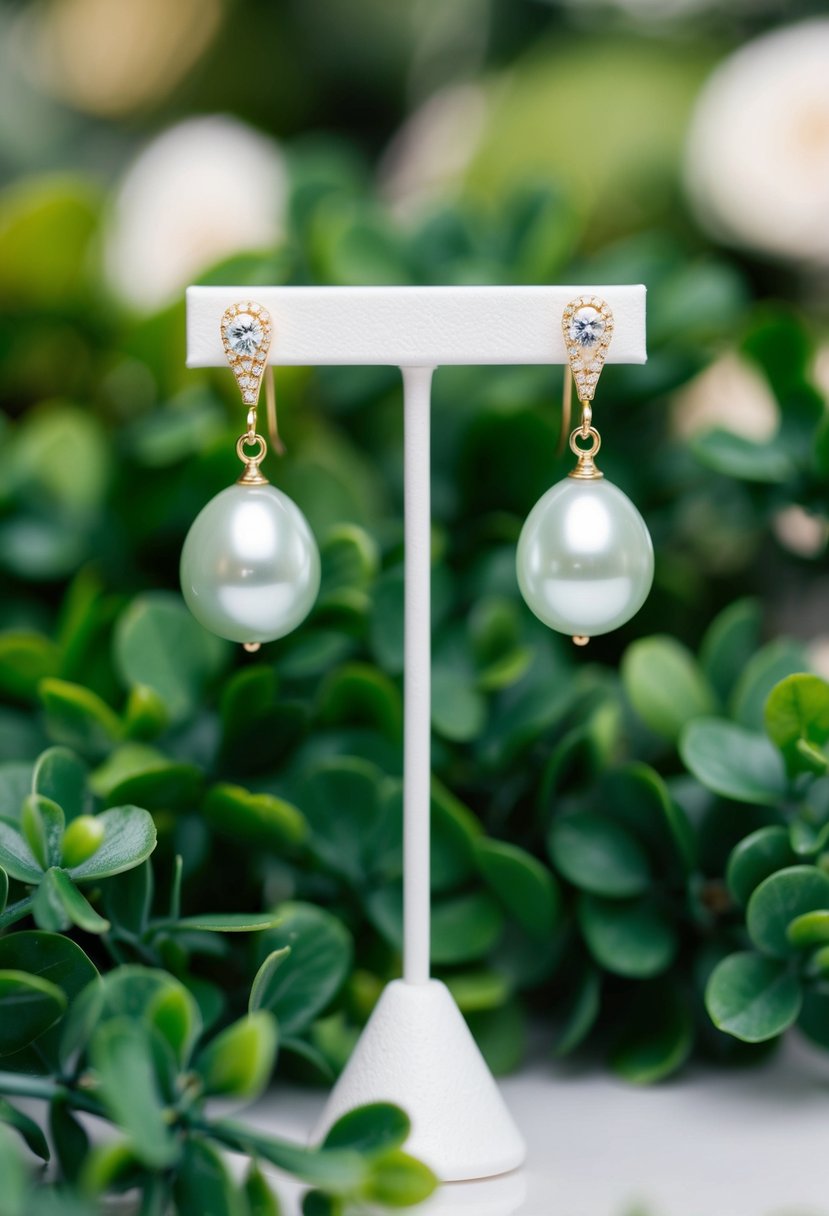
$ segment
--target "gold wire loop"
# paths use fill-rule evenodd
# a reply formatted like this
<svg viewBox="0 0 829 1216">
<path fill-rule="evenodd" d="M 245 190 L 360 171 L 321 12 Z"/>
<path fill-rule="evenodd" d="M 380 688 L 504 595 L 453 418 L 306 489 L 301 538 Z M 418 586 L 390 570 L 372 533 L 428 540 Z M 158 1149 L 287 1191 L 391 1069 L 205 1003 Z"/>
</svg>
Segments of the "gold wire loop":
<svg viewBox="0 0 829 1216">
<path fill-rule="evenodd" d="M 275 382 L 275 371 L 269 367 L 265 373 L 265 382 L 266 404 L 269 437 L 274 451 L 281 455 L 285 455 L 286 449 L 278 431 L 277 410 Z"/>
<path fill-rule="evenodd" d="M 267 479 L 261 472 L 259 467 L 267 452 L 267 444 L 263 436 L 257 433 L 252 434 L 246 432 L 238 438 L 236 445 L 237 455 L 245 467 L 243 473 L 238 479 L 239 484 L 252 485 L 262 485 L 267 483 Z M 256 451 L 252 455 L 245 450 L 249 447 L 255 447 Z"/>
<path fill-rule="evenodd" d="M 584 426 L 574 429 L 570 437 L 570 447 L 573 453 L 579 457 L 592 458 L 597 454 L 601 446 L 601 438 L 596 428 L 589 424 L 585 430 Z M 590 447 L 581 447 L 579 440 L 588 438 L 592 441 Z"/>
<path fill-rule="evenodd" d="M 586 402 L 582 402 L 582 410 L 581 433 L 582 437 L 587 439 L 590 433 L 593 413 L 590 404 Z"/>
</svg>

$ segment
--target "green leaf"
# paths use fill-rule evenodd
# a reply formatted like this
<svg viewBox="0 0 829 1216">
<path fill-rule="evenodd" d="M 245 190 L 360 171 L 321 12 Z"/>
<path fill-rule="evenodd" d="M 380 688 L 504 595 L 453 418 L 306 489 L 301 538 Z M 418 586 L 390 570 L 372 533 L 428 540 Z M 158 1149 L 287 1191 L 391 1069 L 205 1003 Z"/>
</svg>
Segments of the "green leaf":
<svg viewBox="0 0 829 1216">
<path fill-rule="evenodd" d="M 783 764 L 779 753 L 765 737 L 722 719 L 702 718 L 688 724 L 680 740 L 680 754 L 689 771 L 708 789 L 728 799 L 762 805 L 773 805 L 785 800 L 789 791 Z"/>
<path fill-rule="evenodd" d="M 152 903 L 154 885 L 151 861 L 148 860 L 117 876 L 115 881 L 105 881 L 102 887 L 105 908 L 109 919 L 119 927 L 140 936 L 147 927 Z"/>
<path fill-rule="evenodd" d="M 67 928 L 69 924 L 74 924 L 90 933 L 99 934 L 107 932 L 111 924 L 99 915 L 76 887 L 65 870 L 53 866 L 44 875 L 35 897 L 34 906 L 35 919 L 42 929 L 57 931 Z"/>
<path fill-rule="evenodd" d="M 433 904 L 431 920 L 431 959 L 435 965 L 449 965 L 477 960 L 487 954 L 498 943 L 504 928 L 503 914 L 493 898 L 482 891 L 438 900 Z"/>
<path fill-rule="evenodd" d="M 362 1185 L 368 1173 L 369 1163 L 359 1154 L 351 1150 L 322 1150 L 305 1148 L 256 1131 L 249 1127 L 226 1120 L 216 1120 L 210 1128 L 214 1137 L 232 1149 L 258 1157 L 299 1178 L 308 1184 L 345 1192 L 354 1191 Z"/>
<path fill-rule="evenodd" d="M 50 1149 L 42 1130 L 38 1124 L 26 1114 L 20 1111 L 4 1098 L 0 1098 L 0 1122 L 16 1130 L 33 1153 L 46 1163 L 50 1160 Z"/>
<path fill-rule="evenodd" d="M 362 527 L 344 522 L 329 530 L 321 549 L 321 576 L 319 598 L 319 607 L 330 609 L 353 603 L 353 593 L 365 591 L 374 579 L 379 565 L 379 555 L 375 541 Z"/>
<path fill-rule="evenodd" d="M 93 856 L 102 845 L 106 832 L 106 826 L 98 816 L 84 814 L 73 820 L 65 830 L 61 844 L 60 864 L 69 869 L 76 867 Z"/>
<path fill-rule="evenodd" d="M 261 964 L 254 978 L 251 988 L 248 1004 L 248 1012 L 253 1012 L 260 1008 L 266 1008 L 268 999 L 276 972 L 289 956 L 291 952 L 291 948 L 287 946 L 270 952 Z"/>
<path fill-rule="evenodd" d="M 279 923 L 261 939 L 260 950 L 269 953 L 255 979 L 251 999 L 256 995 L 257 1007 L 267 1009 L 276 1015 L 282 1034 L 289 1037 L 299 1034 L 323 1012 L 342 986 L 351 969 L 353 948 L 349 932 L 333 914 L 309 904 L 288 903 L 279 906 Z M 274 953 L 278 953 L 282 961 L 273 960 Z"/>
<path fill-rule="evenodd" d="M 168 726 L 170 721 L 167 709 L 160 696 L 152 688 L 138 684 L 130 689 L 124 714 L 123 731 L 125 738 L 129 740 L 151 740 L 157 738 Z"/>
<path fill-rule="evenodd" d="M 707 630 L 700 647 L 700 661 L 704 674 L 714 689 L 722 704 L 727 704 L 734 688 L 751 657 L 760 646 L 762 618 L 762 610 L 758 601 L 753 599 L 741 599 L 731 604 L 718 615 Z"/>
<path fill-rule="evenodd" d="M 183 720 L 199 705 L 208 681 L 222 668 L 229 652 L 228 645 L 201 628 L 178 597 L 167 593 L 156 593 L 136 598 L 119 619 L 115 635 L 115 659 L 122 678 L 128 686 L 140 685 L 151 688 L 162 701 L 173 721 Z"/>
<path fill-rule="evenodd" d="M 373 656 L 381 667 L 391 675 L 402 674 L 404 659 L 404 573 L 399 566 L 383 572 L 375 584 L 372 594 L 369 623 L 369 643 Z"/>
<path fill-rule="evenodd" d="M 66 1009 L 66 996 L 60 988 L 39 976 L 16 970 L 2 969 L 0 973 L 0 1056 L 8 1056 L 27 1046 L 58 1021 Z"/>
<path fill-rule="evenodd" d="M 197 1060 L 197 1068 L 204 1080 L 206 1092 L 214 1094 L 225 1094 L 252 1100 L 262 1092 L 269 1082 L 275 1061 L 277 1049 L 277 1021 L 269 1011 L 260 1009 L 234 1023 L 213 1039 Z"/>
<path fill-rule="evenodd" d="M 480 823 L 474 814 L 437 780 L 433 778 L 431 788 L 430 878 L 432 890 L 437 892 L 455 889 L 472 879 L 476 871 L 476 844 L 483 837 Z M 402 822 L 402 806 L 400 812 Z"/>
<path fill-rule="evenodd" d="M 40 681 L 39 694 L 45 710 L 46 723 L 49 734 L 59 742 L 91 756 L 96 757 L 106 754 L 121 735 L 121 723 L 114 711 L 95 693 L 80 685 L 52 678 Z"/>
<path fill-rule="evenodd" d="M 19 881 L 34 885 L 39 883 L 43 875 L 43 870 L 15 825 L 0 818 L 0 863 L 10 877 Z"/>
<path fill-rule="evenodd" d="M 648 765 L 635 762 L 610 771 L 604 779 L 601 790 L 602 805 L 606 816 L 618 822 L 643 846 L 656 872 L 667 871 L 670 875 L 680 877 L 692 871 L 696 864 L 697 844 L 696 835 L 686 814 L 672 797 L 662 776 Z"/>
<path fill-rule="evenodd" d="M 751 833 L 738 843 L 732 851 L 727 864 L 726 881 L 728 888 L 738 903 L 745 905 L 755 889 L 763 880 L 776 871 L 792 865 L 797 860 L 790 844 L 789 832 L 782 826 L 773 825 L 761 828 Z"/>
<path fill-rule="evenodd" d="M 33 854 L 43 869 L 60 864 L 62 855 L 62 842 L 65 823 L 63 809 L 50 799 L 35 795 L 31 795 L 24 800 L 21 816 L 21 830 Z"/>
<path fill-rule="evenodd" d="M 784 679 L 772 689 L 765 706 L 765 725 L 770 738 L 783 752 L 789 773 L 824 771 L 829 761 L 819 750 L 816 756 L 798 746 L 802 743 L 811 745 L 816 749 L 822 749 L 829 739 L 829 685 L 819 677 L 805 674 L 794 674 Z"/>
<path fill-rule="evenodd" d="M 673 1074 L 687 1061 L 693 1046 L 693 1019 L 681 992 L 673 985 L 660 982 L 647 987 L 647 993 L 642 993 L 627 1025 L 615 1043 L 611 1055 L 611 1066 L 616 1073 L 630 1083 L 640 1085 L 653 1084 Z"/>
<path fill-rule="evenodd" d="M 820 909 L 804 913 L 794 918 L 789 924 L 786 931 L 789 940 L 797 949 L 818 945 L 829 941 L 829 909 Z"/>
<path fill-rule="evenodd" d="M 635 711 L 652 731 L 671 740 L 677 739 L 684 726 L 693 719 L 712 713 L 716 708 L 716 698 L 693 655 L 677 641 L 665 634 L 635 641 L 625 652 L 622 662 L 621 671 L 625 691 Z"/>
<path fill-rule="evenodd" d="M 556 1008 L 556 1028 L 553 1045 L 553 1054 L 557 1057 L 565 1057 L 583 1043 L 594 1026 L 600 1012 L 602 979 L 600 971 L 586 961 L 578 973 L 573 986 Z"/>
<path fill-rule="evenodd" d="M 449 666 L 437 666 L 433 668 L 431 688 L 431 720 L 434 731 L 448 740 L 459 742 L 469 741 L 477 737 L 483 730 L 486 720 L 487 703 L 484 697 L 478 689 L 475 675 Z"/>
<path fill-rule="evenodd" d="M 38 759 L 32 772 L 31 793 L 50 799 L 62 807 L 67 823 L 91 810 L 91 801 L 87 788 L 88 772 L 87 767 L 74 753 L 63 747 L 53 747 L 42 753 Z"/>
<path fill-rule="evenodd" d="M 0 1129 L 0 1176 L 3 1180 L 3 1216 L 28 1216 L 31 1210 L 29 1182 L 28 1174 L 16 1144 L 10 1134 L 4 1129 Z"/>
<path fill-rule="evenodd" d="M 497 971 L 482 968 L 455 973 L 446 977 L 445 981 L 455 1001 L 462 1013 L 467 1014 L 489 1010 L 503 1005 L 511 996 L 511 987 L 507 977 Z"/>
<path fill-rule="evenodd" d="M 0 817 L 16 822 L 19 821 L 24 799 L 31 791 L 31 785 L 33 768 L 31 764 L 14 761 L 0 764 Z M 2 723 L 4 731 L 6 723 Z"/>
<path fill-rule="evenodd" d="M 342 1116 L 331 1126 L 320 1147 L 324 1149 L 351 1149 L 368 1156 L 374 1156 L 400 1147 L 408 1137 L 411 1127 L 409 1118 L 399 1107 L 385 1102 L 376 1102 L 353 1109 Z"/>
<path fill-rule="evenodd" d="M 247 1216 L 280 1216 L 281 1210 L 278 1199 L 271 1189 L 266 1177 L 255 1161 L 252 1161 L 246 1174 L 243 1189 L 247 1207 Z"/>
<path fill-rule="evenodd" d="M 318 695 L 318 713 L 320 722 L 329 726 L 345 724 L 350 727 L 360 725 L 375 729 L 396 745 L 402 737 L 402 703 L 399 687 L 383 672 L 364 663 L 349 663 L 331 673 L 325 681 Z"/>
<path fill-rule="evenodd" d="M 183 1213 L 192 1213 L 201 1216 L 246 1216 L 243 1200 L 220 1154 L 204 1139 L 190 1138 L 185 1142 L 176 1176 L 174 1191 L 177 1210 Z"/>
<path fill-rule="evenodd" d="M 371 1173 L 363 1191 L 364 1197 L 371 1202 L 394 1207 L 406 1207 L 421 1203 L 433 1193 L 438 1185 L 438 1180 L 428 1166 L 400 1150 L 393 1150 L 373 1162 Z"/>
<path fill-rule="evenodd" d="M 183 985 L 177 982 L 158 991 L 148 1002 L 146 1015 L 148 1022 L 152 1024 L 171 1048 L 179 1066 L 185 1066 L 202 1029 L 202 1021 L 199 1009 L 194 998 Z"/>
<path fill-rule="evenodd" d="M 476 842 L 476 857 L 482 873 L 488 885 L 504 907 L 531 936 L 546 940 L 553 931 L 559 918 L 561 897 L 558 884 L 551 872 L 531 855 L 513 844 L 489 839 L 482 836 Z"/>
<path fill-rule="evenodd" d="M 57 675 L 60 663 L 60 653 L 52 641 L 40 634 L 25 629 L 0 633 L 0 691 L 17 700 L 30 701 L 35 699 L 39 682 L 45 678 Z"/>
<path fill-rule="evenodd" d="M 548 836 L 548 845 L 551 857 L 562 875 L 579 888 L 600 895 L 624 897 L 640 894 L 648 889 L 651 879 L 647 858 L 637 841 L 619 824 L 597 812 L 586 810 L 560 816 L 553 821 Z"/>
<path fill-rule="evenodd" d="M 782 637 L 767 644 L 750 659 L 740 677 L 731 699 L 731 714 L 739 724 L 753 730 L 763 731 L 765 724 L 765 707 L 770 694 L 780 680 L 797 672 L 802 672 L 809 665 L 805 647 L 800 643 Z"/>
<path fill-rule="evenodd" d="M 49 1131 L 63 1177 L 71 1182 L 76 1182 L 89 1151 L 89 1138 L 83 1126 L 73 1114 L 71 1109 L 70 1100 L 62 1097 L 55 1097 L 49 1105 Z"/>
<path fill-rule="evenodd" d="M 99 1077 L 101 1097 L 112 1118 L 126 1133 L 136 1155 L 146 1166 L 156 1169 L 166 1168 L 176 1160 L 179 1150 L 169 1128 L 159 1086 L 151 1042 L 147 1028 L 127 1017 L 115 1017 L 100 1025 L 92 1038 L 91 1049 L 92 1063 Z"/>
<path fill-rule="evenodd" d="M 761 951 L 778 958 L 787 958 L 796 951 L 788 936 L 788 927 L 795 919 L 815 910 L 829 909 L 829 875 L 813 866 L 792 866 L 772 874 L 757 887 L 749 900 L 747 912 L 747 928 L 754 945 Z"/>
<path fill-rule="evenodd" d="M 224 913 L 196 915 L 178 919 L 177 928 L 208 932 L 238 933 L 257 932 L 273 928 L 281 923 L 281 911 L 276 910 L 268 913 Z"/>
<path fill-rule="evenodd" d="M 50 1059 L 56 1058 L 58 1041 L 65 1033 L 69 1020 L 73 1017 L 76 1004 L 81 993 L 99 983 L 98 971 L 83 950 L 73 940 L 60 934 L 35 931 L 23 931 L 9 934 L 0 939 L 0 968 L 19 970 L 46 980 L 60 989 L 68 1006 L 68 1011 L 60 1026 L 48 1031 L 38 1039 L 38 1047 L 41 1053 Z"/>
<path fill-rule="evenodd" d="M 4 869 L 0 868 L 0 914 L 4 911 L 6 907 L 8 899 L 9 883 L 8 875 Z"/>
<path fill-rule="evenodd" d="M 81 864 L 71 868 L 69 872 L 75 882 L 84 882 L 98 880 L 118 874 L 143 862 L 156 846 L 156 829 L 151 816 L 146 810 L 133 806 L 121 806 L 106 810 L 98 817 L 105 830 L 103 842 L 96 852 Z"/>
<path fill-rule="evenodd" d="M 399 843 L 402 831 L 398 803 L 388 797 L 389 783 L 375 765 L 352 757 L 344 757 L 321 762 L 312 769 L 300 787 L 299 803 L 311 827 L 311 846 L 314 853 L 331 872 L 344 878 L 358 890 L 364 887 L 368 876 L 386 865 L 389 853 L 399 853 Z"/>
<path fill-rule="evenodd" d="M 631 978 L 644 979 L 663 973 L 673 962 L 678 946 L 676 932 L 671 922 L 654 901 L 647 897 L 629 901 L 604 899 L 582 893 L 578 907 L 579 924 L 588 947 L 594 959 L 610 973 Z"/>
<path fill-rule="evenodd" d="M 305 840 L 309 831 L 308 823 L 302 813 L 291 804 L 273 795 L 265 793 L 254 794 L 239 786 L 221 783 L 211 788 L 204 802 L 204 812 L 208 822 L 220 832 L 244 844 L 270 849 L 280 853 L 287 847 L 294 848 Z"/>
<path fill-rule="evenodd" d="M 785 482 L 793 476 L 795 469 L 790 455 L 778 438 L 761 443 L 734 432 L 722 429 L 714 429 L 691 437 L 690 447 L 694 454 L 707 468 L 731 478 L 752 482 L 776 484 Z"/>
<path fill-rule="evenodd" d="M 713 1022 L 721 1030 L 747 1042 L 759 1042 L 772 1038 L 781 1033 L 796 1020 L 801 1006 L 801 988 L 798 980 L 785 962 L 773 960 L 751 952 L 741 952 L 723 959 L 712 972 L 705 993 L 706 1007 Z"/>
<path fill-rule="evenodd" d="M 798 1021 L 798 1029 L 812 1041 L 824 1049 L 829 1048 L 829 994 L 809 988 L 803 990 L 803 1002 Z"/>
</svg>

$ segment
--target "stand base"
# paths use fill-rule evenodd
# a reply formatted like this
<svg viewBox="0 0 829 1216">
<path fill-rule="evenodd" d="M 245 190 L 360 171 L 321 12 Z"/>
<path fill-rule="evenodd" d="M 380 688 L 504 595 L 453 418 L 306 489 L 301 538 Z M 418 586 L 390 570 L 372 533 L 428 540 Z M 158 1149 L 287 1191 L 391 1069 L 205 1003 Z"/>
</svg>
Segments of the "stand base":
<svg viewBox="0 0 829 1216">
<path fill-rule="evenodd" d="M 442 1182 L 485 1178 L 515 1169 L 525 1160 L 526 1147 L 473 1038 L 446 985 L 436 980 L 419 986 L 396 979 L 386 987 L 344 1071 L 331 1093 L 313 1138 L 318 1141 L 339 1117 L 360 1104 L 385 1100 L 399 1104 L 412 1120 L 412 1132 L 405 1149 L 426 1162 Z"/>
</svg>

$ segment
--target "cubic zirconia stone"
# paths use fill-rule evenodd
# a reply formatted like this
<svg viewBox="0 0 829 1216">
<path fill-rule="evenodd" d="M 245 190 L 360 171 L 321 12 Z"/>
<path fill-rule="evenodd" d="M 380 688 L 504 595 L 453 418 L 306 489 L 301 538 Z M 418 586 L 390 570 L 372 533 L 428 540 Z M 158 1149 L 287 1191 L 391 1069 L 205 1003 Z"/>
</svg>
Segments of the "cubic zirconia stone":
<svg viewBox="0 0 829 1216">
<path fill-rule="evenodd" d="M 247 356 L 252 355 L 262 342 L 263 332 L 259 320 L 251 314 L 243 312 L 234 317 L 227 328 L 227 338 L 233 352 L 238 355 Z"/>
<path fill-rule="evenodd" d="M 569 339 L 582 347 L 593 347 L 604 332 L 606 323 L 599 312 L 595 307 L 589 305 L 579 308 L 572 318 L 569 328 Z"/>
</svg>

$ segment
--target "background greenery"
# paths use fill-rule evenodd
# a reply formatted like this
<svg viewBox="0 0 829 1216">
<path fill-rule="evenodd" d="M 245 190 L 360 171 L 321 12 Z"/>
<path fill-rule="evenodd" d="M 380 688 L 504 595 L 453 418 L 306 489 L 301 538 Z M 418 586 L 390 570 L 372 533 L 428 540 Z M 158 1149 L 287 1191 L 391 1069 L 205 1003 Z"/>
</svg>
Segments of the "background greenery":
<svg viewBox="0 0 829 1216">
<path fill-rule="evenodd" d="M 213 1115 L 210 1095 L 256 1096 L 277 1066 L 283 1076 L 325 1084 L 340 1070 L 385 981 L 399 973 L 402 623 L 401 417 L 398 373 L 384 369 L 283 370 L 277 380 L 286 455 L 267 471 L 305 510 L 323 549 L 319 605 L 299 632 L 251 657 L 202 633 L 176 591 L 180 542 L 202 504 L 234 478 L 241 412 L 228 375 L 183 370 L 184 282 L 287 283 L 646 282 L 649 293 L 649 364 L 606 369 L 596 403 L 604 472 L 635 500 L 655 537 L 656 579 L 650 601 L 625 629 L 578 652 L 531 617 L 514 584 L 514 545 L 529 508 L 570 463 L 557 456 L 560 374 L 546 368 L 444 369 L 436 375 L 434 415 L 433 966 L 453 991 L 495 1071 L 522 1061 L 532 1023 L 545 1053 L 588 1052 L 636 1083 L 660 1080 L 698 1053 L 730 1064 L 764 1056 L 790 1024 L 829 1047 L 829 689 L 820 676 L 826 602 L 827 427 L 817 359 L 827 320 L 815 303 L 816 271 L 720 248 L 701 232 L 683 200 L 679 172 L 685 129 L 701 80 L 726 51 L 780 19 L 773 5 L 697 11 L 687 18 L 535 3 L 401 4 L 187 4 L 169 31 L 151 3 L 141 7 L 146 35 L 125 59 L 101 9 L 74 2 L 65 28 L 49 3 L 4 7 L 18 105 L 0 132 L 5 188 L 0 200 L 0 861 L 8 878 L 0 941 L 0 1093 L 45 1099 L 55 1174 L 79 1213 L 107 1190 L 141 1187 L 143 1209 L 232 1212 L 277 1210 L 256 1165 L 241 1188 L 232 1182 L 214 1146 L 238 1147 L 309 1182 L 308 1216 L 369 1200 L 409 1204 L 430 1191 L 431 1175 L 401 1152 L 407 1121 L 390 1107 L 366 1111 L 308 1154 Z M 286 174 L 279 241 L 200 268 L 148 308 L 108 270 L 120 173 L 140 144 L 178 118 L 228 110 L 278 137 Z M 458 82 L 498 98 L 462 167 L 417 199 L 399 185 L 423 151 L 392 138 L 411 110 Z M 52 1202 L 6 1136 L 0 1139 L 8 1216 Z M 740 429 L 719 369 L 736 366 L 756 406 L 777 418 L 765 439 Z M 569 120 L 575 90 L 619 111 L 589 147 Z M 4 1098 L 0 1116 L 40 1158 L 49 1153 L 39 1126 Z M 89 1153 L 81 1112 L 109 1118 L 119 1138 Z M 107 94 L 79 85 L 110 53 L 121 66 Z M 57 68 L 49 96 L 34 51 L 48 35 Z M 163 43 L 168 74 L 147 67 Z"/>
</svg>

